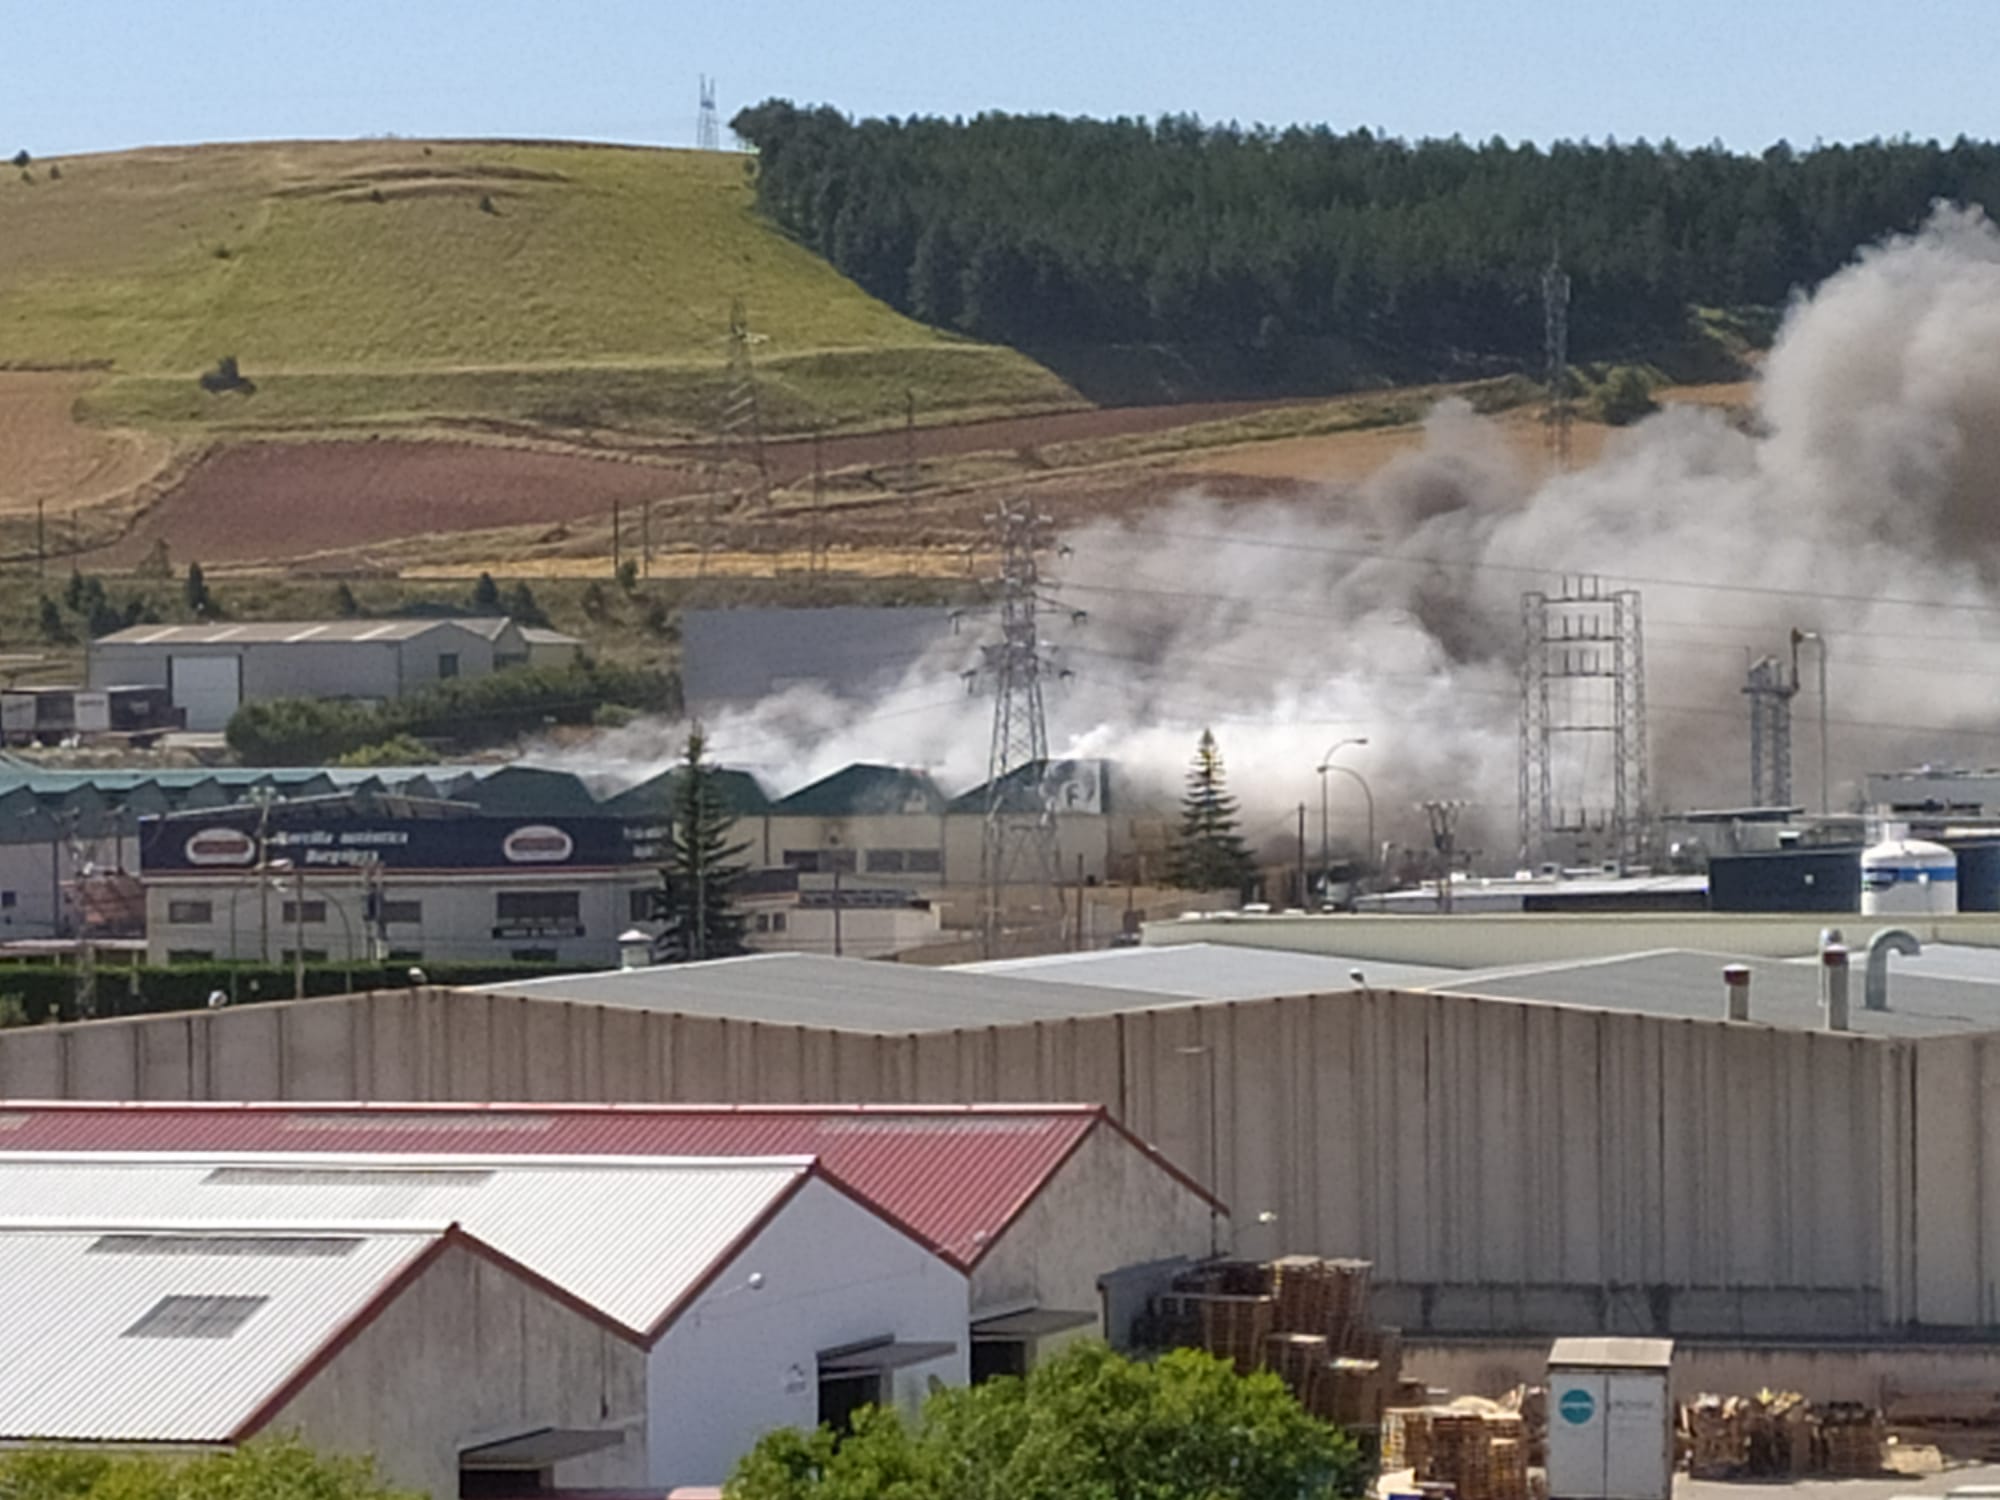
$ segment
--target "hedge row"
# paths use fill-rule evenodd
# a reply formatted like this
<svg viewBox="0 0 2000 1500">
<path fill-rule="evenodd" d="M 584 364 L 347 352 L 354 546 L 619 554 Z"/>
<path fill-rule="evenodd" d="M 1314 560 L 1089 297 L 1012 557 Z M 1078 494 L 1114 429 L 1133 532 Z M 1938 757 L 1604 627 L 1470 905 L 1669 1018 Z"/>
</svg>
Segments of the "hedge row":
<svg viewBox="0 0 2000 1500">
<path fill-rule="evenodd" d="M 202 1009 L 217 990 L 238 1004 L 294 998 L 294 972 L 289 965 L 209 963 L 166 966 L 128 966 L 101 960 L 97 967 L 94 1013 L 98 1018 Z M 77 1019 L 78 970 L 70 964 L 25 964 L 0 966 L 0 1027 Z M 408 988 L 411 983 L 408 963 L 361 962 L 307 964 L 304 983 L 308 995 L 332 995 L 371 989 Z M 574 971 L 575 965 L 510 962 L 426 962 L 420 966 L 429 983 L 442 986 L 489 984 Z"/>
</svg>

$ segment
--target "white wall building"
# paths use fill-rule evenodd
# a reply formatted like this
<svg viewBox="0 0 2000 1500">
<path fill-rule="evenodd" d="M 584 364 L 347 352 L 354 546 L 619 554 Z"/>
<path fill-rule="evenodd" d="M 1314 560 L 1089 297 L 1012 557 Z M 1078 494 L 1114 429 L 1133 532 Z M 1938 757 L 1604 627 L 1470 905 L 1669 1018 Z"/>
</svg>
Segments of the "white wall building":
<svg viewBox="0 0 2000 1500">
<path fill-rule="evenodd" d="M 225 1155 L 182 1157 L 97 1155 L 0 1157 L 0 1201 L 22 1217 L 73 1222 L 186 1225 L 457 1223 L 580 1307 L 601 1315 L 646 1346 L 644 1407 L 629 1413 L 623 1437 L 645 1453 L 647 1485 L 719 1484 L 760 1435 L 775 1428 L 837 1420 L 864 1403 L 915 1404 L 933 1377 L 959 1385 L 968 1378 L 965 1274 L 809 1160 L 633 1160 Z M 467 1324 L 452 1342 L 461 1380 L 478 1380 L 481 1327 Z"/>
<path fill-rule="evenodd" d="M 646 1352 L 632 1332 L 558 1294 L 471 1235 L 435 1226 L 298 1226 L 271 1216 L 242 1225 L 139 1224 L 119 1214 L 68 1221 L 45 1216 L 0 1227 L 0 1443 L 227 1449 L 262 1433 L 298 1431 L 322 1451 L 373 1457 L 386 1481 L 446 1499 L 458 1496 L 461 1471 L 486 1465 L 532 1475 L 546 1470 L 573 1484 L 637 1484 L 648 1472 L 643 1444 Z M 580 1456 L 558 1466 L 545 1439 L 553 1433 Z M 9 1212 L 32 1212 L 48 1205 L 9 1196 Z M 476 1330 L 477 1362 L 468 1360 L 467 1333 Z"/>
<path fill-rule="evenodd" d="M 219 732 L 242 703 L 279 698 L 311 698 L 382 702 L 450 679 L 481 677 L 508 666 L 528 663 L 535 654 L 553 661 L 562 651 L 555 632 L 540 632 L 532 647 L 511 618 L 353 620 L 134 626 L 92 642 L 88 670 L 89 687 L 153 686 L 168 689 L 173 705 L 185 711 L 187 730 Z"/>
</svg>

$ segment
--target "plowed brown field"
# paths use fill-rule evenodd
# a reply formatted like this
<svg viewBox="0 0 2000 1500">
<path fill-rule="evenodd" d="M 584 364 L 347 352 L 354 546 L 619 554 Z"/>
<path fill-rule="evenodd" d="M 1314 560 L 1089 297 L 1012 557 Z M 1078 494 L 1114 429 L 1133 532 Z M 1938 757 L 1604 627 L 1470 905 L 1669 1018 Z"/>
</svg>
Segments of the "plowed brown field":
<svg viewBox="0 0 2000 1500">
<path fill-rule="evenodd" d="M 32 512 L 39 502 L 58 512 L 127 495 L 160 471 L 173 453 L 170 441 L 154 435 L 79 425 L 72 417 L 73 402 L 93 378 L 85 374 L 0 371 L 0 511 Z"/>
</svg>

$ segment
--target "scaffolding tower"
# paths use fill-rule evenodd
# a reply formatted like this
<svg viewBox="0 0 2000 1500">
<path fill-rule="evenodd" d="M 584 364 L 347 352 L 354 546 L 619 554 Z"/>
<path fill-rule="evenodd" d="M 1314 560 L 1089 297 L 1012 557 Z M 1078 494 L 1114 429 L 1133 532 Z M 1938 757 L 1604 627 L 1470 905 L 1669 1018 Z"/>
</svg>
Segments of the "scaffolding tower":
<svg viewBox="0 0 2000 1500">
<path fill-rule="evenodd" d="M 1776 656 L 1764 656 L 1749 666 L 1744 693 L 1750 700 L 1750 780 L 1752 805 L 1759 807 L 1789 807 L 1793 796 L 1791 741 L 1791 701 L 1800 688 L 1795 674 Z"/>
<path fill-rule="evenodd" d="M 1519 796 L 1521 861 L 1532 866 L 1568 855 L 1631 864 L 1642 860 L 1648 840 L 1648 760 L 1640 594 L 1635 590 L 1604 591 L 1599 578 L 1565 578 L 1557 594 L 1530 591 L 1522 595 L 1524 650 L 1521 680 Z M 1609 756 L 1597 752 L 1608 742 Z"/>
<path fill-rule="evenodd" d="M 995 957 L 1006 922 L 1006 898 L 1010 889 L 1028 897 L 1033 911 L 1032 926 L 1054 936 L 1063 918 L 1058 886 L 1061 874 L 1042 682 L 1053 671 L 1040 640 L 1039 618 L 1057 610 L 1080 622 L 1083 612 L 1068 609 L 1045 593 L 1040 559 L 1053 549 L 1052 519 L 1019 500 L 1007 502 L 987 520 L 1001 561 L 995 583 L 998 617 L 998 637 L 984 646 L 981 673 L 991 681 L 994 698 L 981 855 L 981 942 L 984 955 Z"/>
</svg>

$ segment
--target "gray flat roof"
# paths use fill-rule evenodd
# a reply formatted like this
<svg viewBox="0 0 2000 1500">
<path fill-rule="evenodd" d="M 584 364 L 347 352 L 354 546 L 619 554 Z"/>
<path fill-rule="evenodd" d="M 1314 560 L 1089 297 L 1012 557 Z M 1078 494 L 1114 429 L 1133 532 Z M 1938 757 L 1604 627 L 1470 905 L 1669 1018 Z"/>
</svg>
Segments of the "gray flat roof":
<svg viewBox="0 0 2000 1500">
<path fill-rule="evenodd" d="M 1208 1000 L 1258 999 L 1356 989 L 1355 972 L 1363 975 L 1358 984 L 1376 988 L 1416 988 L 1442 984 L 1459 973 L 1444 967 L 1403 964 L 1221 944 L 1194 943 L 1048 955 L 953 966 L 953 972 L 986 974 L 1045 983 L 1099 986 Z"/>
<path fill-rule="evenodd" d="M 950 969 L 804 954 L 765 954 L 699 963 L 569 975 L 469 987 L 483 992 L 784 1025 L 894 1034 L 1065 1019 L 1195 1003 L 1187 997 L 1086 985 L 1034 981 Z"/>
<path fill-rule="evenodd" d="M 1722 967 L 1738 962 L 1750 969 L 1750 1022 L 1790 1029 L 1820 1029 L 1824 1024 L 1819 997 L 1820 965 L 1817 959 L 1744 958 L 1679 948 L 1611 957 L 1468 972 L 1422 986 L 1431 993 L 1446 993 L 1694 1019 L 1722 1020 L 1726 1006 Z M 1924 959 L 1890 959 L 1887 1011 L 1871 1012 L 1864 1007 L 1864 952 L 1855 949 L 1850 977 L 1850 1029 L 1854 1034 L 1888 1037 L 1923 1037 L 2000 1030 L 2000 979 L 1942 977 L 1948 967 L 1977 970 L 1980 950 L 1956 947 L 1939 954 L 1932 969 L 1923 970 Z M 2000 969 L 2000 952 L 1985 960 Z"/>
</svg>

